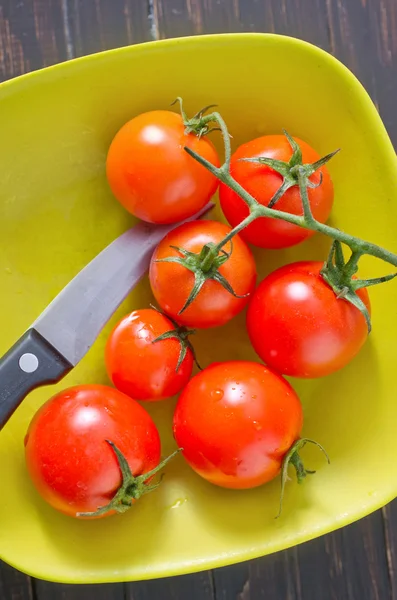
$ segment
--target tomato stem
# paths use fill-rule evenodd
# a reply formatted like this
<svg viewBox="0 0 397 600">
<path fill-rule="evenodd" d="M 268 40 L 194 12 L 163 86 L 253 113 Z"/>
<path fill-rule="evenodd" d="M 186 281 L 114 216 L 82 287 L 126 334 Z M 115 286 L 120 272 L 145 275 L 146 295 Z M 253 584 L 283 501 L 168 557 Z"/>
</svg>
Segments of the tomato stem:
<svg viewBox="0 0 397 600">
<path fill-rule="evenodd" d="M 375 285 L 389 281 L 394 278 L 395 274 L 388 275 L 370 280 L 351 280 L 356 271 L 359 259 L 364 255 L 369 255 L 397 267 L 397 254 L 377 245 L 320 222 L 315 219 L 311 211 L 308 195 L 308 188 L 318 187 L 322 182 L 321 175 L 319 184 L 315 184 L 308 178 L 330 160 L 339 150 L 328 154 L 312 164 L 302 164 L 302 152 L 296 141 L 284 130 L 293 151 L 292 157 L 288 163 L 265 157 L 241 159 L 248 162 L 252 162 L 269 166 L 283 176 L 283 182 L 267 206 L 260 205 L 256 199 L 235 180 L 231 174 L 230 169 L 231 150 L 229 133 L 225 122 L 217 111 L 205 117 L 217 122 L 222 133 L 225 151 L 225 161 L 221 167 L 217 167 L 186 146 L 184 150 L 239 196 L 249 208 L 250 214 L 238 225 L 216 246 L 218 250 L 251 222 L 260 217 L 266 217 L 282 220 L 305 229 L 324 234 L 339 244 L 345 244 L 350 248 L 352 255 L 347 263 L 343 262 L 342 271 L 340 258 L 343 254 L 341 247 L 332 245 L 331 252 L 333 257 L 337 258 L 331 276 L 326 276 L 330 263 L 329 259 L 325 264 L 322 274 L 323 278 L 335 289 L 329 280 L 338 279 L 338 296 L 354 304 L 364 315 L 370 331 L 370 324 L 369 315 L 364 304 L 356 294 L 356 290 L 367 285 Z M 302 201 L 303 215 L 297 215 L 278 210 L 274 207 L 277 202 L 288 189 L 298 184 Z"/>
<path fill-rule="evenodd" d="M 237 234 L 255 220 L 256 220 L 258 216 L 257 212 L 254 208 L 247 217 L 242 221 L 233 229 L 214 247 L 214 251 L 218 252 Z"/>
<path fill-rule="evenodd" d="M 135 477 L 132 473 L 127 460 L 123 454 L 115 444 L 109 440 L 105 440 L 112 448 L 116 456 L 122 476 L 122 482 L 114 497 L 108 504 L 98 508 L 97 511 L 76 513 L 76 517 L 85 518 L 101 516 L 111 511 L 122 513 L 126 512 L 132 505 L 137 500 L 143 495 L 155 490 L 160 485 L 163 475 L 159 482 L 151 485 L 146 482 L 155 475 L 171 460 L 183 449 L 178 449 L 162 461 L 154 468 L 148 472 Z"/>
<path fill-rule="evenodd" d="M 180 314 L 186 310 L 196 298 L 206 281 L 211 280 L 218 282 L 231 294 L 237 298 L 244 298 L 248 295 L 238 295 L 224 276 L 219 271 L 219 267 L 227 261 L 232 251 L 232 243 L 230 254 L 224 250 L 216 251 L 214 244 L 206 244 L 199 253 L 190 252 L 180 247 L 169 246 L 178 252 L 180 256 L 171 256 L 156 260 L 156 262 L 170 262 L 179 264 L 191 271 L 194 275 L 194 285 L 186 301 L 180 310 L 178 314 Z"/>
<path fill-rule="evenodd" d="M 306 469 L 298 452 L 308 443 L 316 445 L 324 454 L 329 465 L 330 463 L 329 457 L 323 446 L 317 442 L 308 438 L 300 438 L 294 443 L 286 454 L 283 460 L 281 472 L 281 486 L 279 511 L 276 517 L 277 519 L 281 515 L 286 483 L 288 479 L 288 468 L 290 465 L 294 466 L 298 484 L 302 484 L 307 475 L 315 474 L 315 471 Z"/>
<path fill-rule="evenodd" d="M 208 110 L 215 107 L 215 104 L 208 105 L 200 110 L 191 118 L 189 118 L 183 108 L 183 101 L 181 97 L 177 97 L 171 104 L 171 106 L 178 102 L 182 119 L 185 126 L 185 135 L 195 134 L 199 139 L 215 130 L 219 131 L 221 127 L 210 128 L 208 123 L 214 122 L 213 112 L 209 115 L 204 115 Z"/>
<path fill-rule="evenodd" d="M 190 341 L 188 336 L 194 335 L 197 331 L 194 329 L 189 329 L 180 325 L 171 317 L 153 305 L 151 304 L 151 308 L 155 310 L 171 321 L 175 328 L 162 334 L 152 341 L 153 344 L 163 340 L 170 339 L 176 339 L 180 344 L 180 351 L 175 371 L 178 372 L 186 356 L 188 349 L 192 352 L 194 361 L 199 370 L 203 370 L 198 361 L 194 347 Z"/>
<path fill-rule="evenodd" d="M 218 168 L 189 148 L 185 147 L 185 151 L 205 167 L 219 179 L 239 195 L 249 208 L 256 208 L 257 212 L 257 216 L 268 217 L 286 221 L 297 226 L 324 234 L 347 245 L 353 250 L 361 250 L 363 254 L 371 255 L 397 267 L 397 255 L 378 245 L 367 241 L 325 224 L 321 223 L 314 219 L 313 222 L 308 222 L 305 216 L 296 215 L 264 206 L 258 203 L 255 198 L 240 185 L 225 168 L 226 162 Z M 226 133 L 228 131 L 225 123 L 218 113 L 213 113 L 213 117 L 217 119 L 220 125 L 222 124 L 221 131 Z M 225 138 L 225 147 L 230 145 L 230 140 Z"/>
</svg>

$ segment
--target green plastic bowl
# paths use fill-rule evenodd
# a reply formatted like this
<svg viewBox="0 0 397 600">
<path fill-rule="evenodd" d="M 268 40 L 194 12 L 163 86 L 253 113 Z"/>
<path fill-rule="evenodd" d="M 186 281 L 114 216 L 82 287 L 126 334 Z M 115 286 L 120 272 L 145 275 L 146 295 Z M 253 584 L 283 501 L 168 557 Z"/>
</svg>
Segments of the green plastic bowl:
<svg viewBox="0 0 397 600">
<path fill-rule="evenodd" d="M 310 142 L 322 155 L 341 146 L 342 152 L 329 164 L 337 195 L 331 223 L 397 252 L 397 161 L 390 141 L 369 96 L 352 74 L 332 56 L 306 43 L 282 36 L 255 34 L 229 34 L 154 42 L 97 54 L 36 72 L 0 85 L 0 220 L 1 352 L 5 352 L 71 278 L 110 241 L 131 225 L 133 220 L 112 197 L 105 179 L 105 157 L 112 137 L 123 123 L 144 110 L 167 108 L 177 95 L 183 96 L 188 112 L 216 102 L 233 134 L 233 146 L 258 135 L 286 130 Z M 304 449 L 306 462 L 318 473 L 302 486 L 289 482 L 282 517 L 276 520 L 280 484 L 277 480 L 261 488 L 245 492 L 220 489 L 201 480 L 179 457 L 167 469 L 166 480 L 157 492 L 144 498 L 125 515 L 92 522 L 74 520 L 57 513 L 43 502 L 29 481 L 24 462 L 23 440 L 29 422 L 36 409 L 57 390 L 77 383 L 108 383 L 103 364 L 103 349 L 106 336 L 114 321 L 129 310 L 146 306 L 151 298 L 147 280 L 134 291 L 81 364 L 56 388 L 45 387 L 29 395 L 0 435 L 0 558 L 29 574 L 49 580 L 84 583 L 135 580 L 187 573 L 237 562 L 287 548 L 347 524 L 384 505 L 396 495 L 397 407 L 395 388 L 395 362 L 397 283 L 372 289 L 373 329 L 370 340 L 348 368 L 323 380 L 293 382 L 305 407 L 304 435 L 322 442 L 332 458 L 329 467 L 315 449 Z M 256 359 L 244 330 L 244 314 L 221 329 L 200 332 L 196 344 L 201 363 L 236 358 Z M 300 246 L 283 252 L 255 251 L 260 277 L 289 260 L 325 258 L 330 240 L 317 236 Z M 148 407 L 161 431 L 164 455 L 174 449 L 171 428 L 174 400 Z M 387 266 L 370 258 L 363 263 L 362 276 L 377 276 L 387 272 Z"/>
</svg>

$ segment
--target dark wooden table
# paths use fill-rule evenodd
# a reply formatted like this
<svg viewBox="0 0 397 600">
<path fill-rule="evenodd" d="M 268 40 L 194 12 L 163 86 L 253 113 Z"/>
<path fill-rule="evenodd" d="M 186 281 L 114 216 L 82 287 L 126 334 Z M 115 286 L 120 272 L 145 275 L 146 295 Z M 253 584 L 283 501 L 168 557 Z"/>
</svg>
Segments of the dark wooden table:
<svg viewBox="0 0 397 600">
<path fill-rule="evenodd" d="M 331 52 L 349 66 L 362 82 L 374 100 L 395 145 L 397 141 L 397 0 L 0 0 L 0 78 L 5 79 L 54 63 L 101 50 L 158 38 L 205 33 L 239 31 L 275 32 L 300 37 Z M 397 500 L 384 509 L 355 524 L 288 551 L 239 565 L 194 575 L 156 581 L 96 586 L 65 586 L 32 579 L 0 563 L 0 600 L 276 600 L 397 600 Z"/>
</svg>

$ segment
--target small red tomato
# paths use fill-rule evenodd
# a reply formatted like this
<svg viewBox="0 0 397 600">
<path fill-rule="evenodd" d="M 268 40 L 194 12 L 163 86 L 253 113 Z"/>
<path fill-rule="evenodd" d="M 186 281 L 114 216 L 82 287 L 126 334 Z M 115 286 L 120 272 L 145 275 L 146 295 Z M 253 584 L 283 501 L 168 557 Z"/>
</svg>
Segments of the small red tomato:
<svg viewBox="0 0 397 600">
<path fill-rule="evenodd" d="M 154 309 L 144 309 L 135 311 L 123 318 L 114 328 L 107 342 L 105 356 L 107 371 L 115 386 L 122 392 L 138 400 L 158 400 L 175 395 L 185 386 L 191 376 L 193 365 L 193 353 L 184 337 L 187 332 L 182 327 L 179 332 L 168 318 Z M 167 337 L 158 341 L 156 339 L 170 333 L 174 331 L 174 337 Z M 177 369 L 183 351 L 185 355 Z"/>
<path fill-rule="evenodd" d="M 157 302 L 165 313 L 183 325 L 191 327 L 206 328 L 221 325 L 227 322 L 240 312 L 248 302 L 249 296 L 254 290 L 256 278 L 256 268 L 252 252 L 238 234 L 223 248 L 228 252 L 232 251 L 230 256 L 219 269 L 219 273 L 226 279 L 236 294 L 243 297 L 237 298 L 217 281 L 210 279 L 205 282 L 198 294 L 188 308 L 181 312 L 195 284 L 195 276 L 192 271 L 176 262 L 158 262 L 171 257 L 183 257 L 175 247 L 198 255 L 206 244 L 217 244 L 231 231 L 227 225 L 214 221 L 198 220 L 181 225 L 168 234 L 159 244 L 152 257 L 149 274 L 151 287 Z"/>
<path fill-rule="evenodd" d="M 268 166 L 246 162 L 240 159 L 266 157 L 287 162 L 291 159 L 293 151 L 285 135 L 267 135 L 253 140 L 240 146 L 232 156 L 230 169 L 233 178 L 262 205 L 266 207 L 283 182 L 283 176 Z M 280 220 L 266 217 L 260 217 L 239 233 L 246 242 L 260 247 L 273 249 L 284 248 L 297 244 L 311 236 L 314 232 Z M 328 219 L 332 208 L 334 195 L 333 186 L 327 167 L 323 165 L 310 177 L 310 181 L 317 185 L 323 177 L 319 187 L 307 189 L 311 210 L 315 219 L 323 223 Z M 250 214 L 247 206 L 238 194 L 222 183 L 219 191 L 222 210 L 233 228 Z M 298 184 L 287 190 L 273 208 L 298 216 L 304 214 Z M 307 143 L 297 138 L 294 138 L 302 150 L 303 163 L 315 163 L 320 157 Z"/>
<path fill-rule="evenodd" d="M 247 328 L 252 345 L 261 359 L 272 368 L 285 375 L 308 378 L 322 377 L 337 371 L 349 363 L 362 347 L 368 336 L 368 330 L 365 318 L 359 310 L 346 300 L 337 297 L 333 290 L 323 279 L 320 274 L 324 262 L 297 262 L 279 268 L 262 281 L 253 295 L 247 313 Z M 367 291 L 364 287 L 356 292 L 370 312 L 370 303 Z"/>
<path fill-rule="evenodd" d="M 194 377 L 188 384 L 179 398 L 174 415 L 173 428 L 175 438 L 190 466 L 206 480 L 221 487 L 241 489 L 259 486 L 275 478 L 280 471 L 283 459 L 300 436 L 303 420 L 302 408 L 298 397 L 288 382 L 265 366 L 254 362 L 242 361 L 231 361 L 213 364 Z"/>
<path fill-rule="evenodd" d="M 161 448 L 159 435 L 156 426 L 148 413 L 135 401 L 118 391 L 102 385 L 81 385 L 62 391 L 45 403 L 33 417 L 25 438 L 25 455 L 28 472 L 38 492 L 52 507 L 75 518 L 80 513 L 93 512 L 109 503 L 120 488 L 122 480 L 119 464 L 114 450 L 107 441 L 112 442 L 124 455 L 132 475 L 137 477 L 150 471 L 159 464 Z M 113 514 L 113 510 L 104 514 Z"/>
<path fill-rule="evenodd" d="M 141 114 L 128 122 L 118 131 L 109 148 L 106 165 L 107 179 L 114 195 L 125 208 L 137 217 L 152 223 L 171 223 L 183 220 L 197 213 L 209 200 L 218 188 L 218 179 L 184 151 L 185 146 L 196 152 L 216 166 L 219 166 L 219 157 L 211 141 L 204 136 L 200 137 L 192 133 L 186 134 L 182 116 L 170 111 L 158 110 Z"/>
</svg>

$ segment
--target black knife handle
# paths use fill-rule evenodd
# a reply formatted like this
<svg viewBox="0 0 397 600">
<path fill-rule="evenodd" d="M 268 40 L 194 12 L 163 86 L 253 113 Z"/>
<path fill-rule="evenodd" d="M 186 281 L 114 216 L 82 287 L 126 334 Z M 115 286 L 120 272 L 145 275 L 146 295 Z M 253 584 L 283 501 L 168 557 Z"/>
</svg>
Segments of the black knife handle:
<svg viewBox="0 0 397 600">
<path fill-rule="evenodd" d="M 59 381 L 73 366 L 34 329 L 29 329 L 0 360 L 0 431 L 16 409 L 29 392 L 42 385 Z"/>
</svg>

